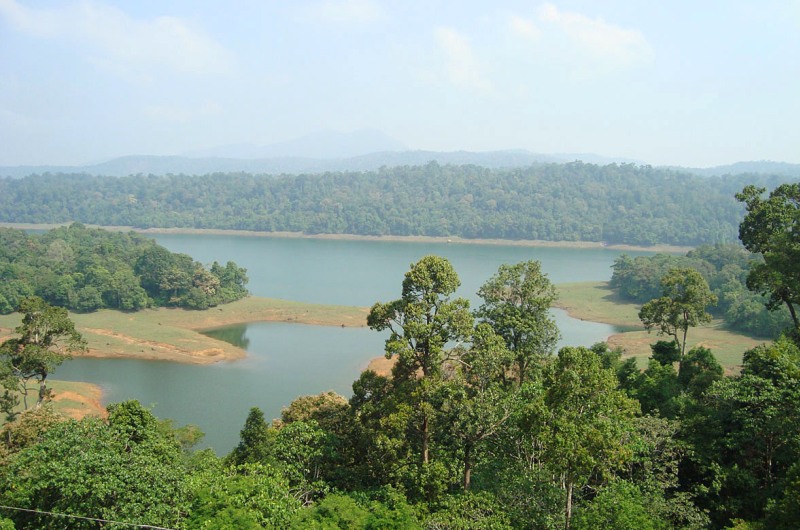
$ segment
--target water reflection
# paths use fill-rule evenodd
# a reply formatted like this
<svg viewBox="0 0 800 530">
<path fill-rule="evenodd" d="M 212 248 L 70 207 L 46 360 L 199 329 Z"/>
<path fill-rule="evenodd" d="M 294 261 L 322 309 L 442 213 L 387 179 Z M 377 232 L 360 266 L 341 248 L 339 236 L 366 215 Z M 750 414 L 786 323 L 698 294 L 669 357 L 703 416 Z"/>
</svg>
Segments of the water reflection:
<svg viewBox="0 0 800 530">
<path fill-rule="evenodd" d="M 236 324 L 233 325 L 210 329 L 203 331 L 203 334 L 215 339 L 223 341 L 245 350 L 248 350 L 250 345 L 250 339 L 247 335 L 248 324 Z"/>
</svg>

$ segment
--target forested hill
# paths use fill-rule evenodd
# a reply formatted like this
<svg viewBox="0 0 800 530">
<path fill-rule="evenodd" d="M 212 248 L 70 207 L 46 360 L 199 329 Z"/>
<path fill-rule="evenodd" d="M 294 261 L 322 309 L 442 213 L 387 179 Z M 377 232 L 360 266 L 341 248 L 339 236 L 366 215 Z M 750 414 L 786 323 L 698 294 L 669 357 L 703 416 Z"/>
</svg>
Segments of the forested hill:
<svg viewBox="0 0 800 530">
<path fill-rule="evenodd" d="M 558 241 L 588 241 L 645 245 L 660 244 L 689 245 L 735 241 L 744 208 L 733 197 L 746 183 L 772 188 L 788 178 L 752 174 L 707 178 L 676 171 L 629 164 L 600 166 L 582 163 L 546 164 L 514 169 L 491 169 L 470 165 L 440 165 L 434 162 L 421 166 L 405 166 L 365 172 L 331 173 L 280 177 L 234 173 L 189 176 L 185 175 L 112 177 L 56 174 L 35 175 L 20 179 L 0 179 L 0 222 L 53 223 L 76 221 L 93 224 L 141 227 L 182 227 L 339 234 L 452 236 L 475 238 L 536 239 Z"/>
</svg>

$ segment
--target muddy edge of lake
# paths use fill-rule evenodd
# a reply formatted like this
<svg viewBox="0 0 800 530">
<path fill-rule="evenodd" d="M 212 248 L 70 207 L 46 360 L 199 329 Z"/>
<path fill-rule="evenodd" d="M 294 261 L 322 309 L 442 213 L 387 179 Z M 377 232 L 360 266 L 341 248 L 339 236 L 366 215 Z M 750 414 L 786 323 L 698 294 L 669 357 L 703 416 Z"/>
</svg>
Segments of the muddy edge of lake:
<svg viewBox="0 0 800 530">
<path fill-rule="evenodd" d="M 685 253 L 695 247 L 664 245 L 642 246 L 623 244 L 608 244 L 601 242 L 526 240 L 486 239 L 467 239 L 454 236 L 448 237 L 418 236 L 379 236 L 344 234 L 307 234 L 299 232 L 271 232 L 239 230 L 177 228 L 139 228 L 127 226 L 108 226 L 87 224 L 88 227 L 125 232 L 131 231 L 145 235 L 174 234 L 231 235 L 252 237 L 338 240 L 399 242 L 492 245 L 540 247 L 573 248 L 606 248 L 615 250 L 648 252 Z M 66 226 L 70 223 L 46 224 L 14 223 L 0 223 L 0 226 L 28 230 L 47 230 L 61 226 Z"/>
</svg>

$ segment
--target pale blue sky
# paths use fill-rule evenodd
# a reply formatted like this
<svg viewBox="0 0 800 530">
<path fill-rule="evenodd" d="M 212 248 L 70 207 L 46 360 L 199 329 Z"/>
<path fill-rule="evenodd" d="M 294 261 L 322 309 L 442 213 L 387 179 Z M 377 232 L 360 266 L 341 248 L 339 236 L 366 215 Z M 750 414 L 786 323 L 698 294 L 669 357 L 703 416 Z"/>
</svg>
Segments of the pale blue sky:
<svg viewBox="0 0 800 530">
<path fill-rule="evenodd" d="M 330 0 L 146 1 L 60 0 L 42 1 L 0 0 L 0 165 L 89 163 L 127 154 L 167 155 L 235 143 L 269 144 L 326 129 L 348 131 L 368 128 L 381 130 L 413 149 L 477 151 L 520 148 L 542 153 L 585 152 L 636 159 L 655 165 L 711 166 L 743 160 L 773 160 L 800 163 L 800 1 L 676 1 L 636 0 L 524 2 Z"/>
</svg>

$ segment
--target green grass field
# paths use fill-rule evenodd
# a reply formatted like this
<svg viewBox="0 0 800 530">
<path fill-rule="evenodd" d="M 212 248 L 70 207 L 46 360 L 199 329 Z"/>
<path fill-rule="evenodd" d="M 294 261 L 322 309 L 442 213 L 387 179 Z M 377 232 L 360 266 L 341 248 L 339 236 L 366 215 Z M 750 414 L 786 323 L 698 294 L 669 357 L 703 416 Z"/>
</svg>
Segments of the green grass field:
<svg viewBox="0 0 800 530">
<path fill-rule="evenodd" d="M 575 318 L 607 323 L 622 328 L 621 332 L 609 338 L 608 343 L 613 347 L 622 347 L 628 356 L 637 356 L 640 366 L 645 366 L 650 353 L 649 345 L 659 340 L 670 340 L 665 337 L 658 336 L 655 332 L 649 333 L 645 330 L 638 317 L 639 305 L 620 300 L 616 293 L 609 288 L 607 282 L 583 282 L 557 285 L 559 296 L 556 306 L 566 310 Z M 711 349 L 720 363 L 729 371 L 735 371 L 741 363 L 743 353 L 764 341 L 724 329 L 722 321 L 715 320 L 708 326 L 693 328 L 689 330 L 687 341 L 689 347 L 700 345 Z"/>
</svg>

